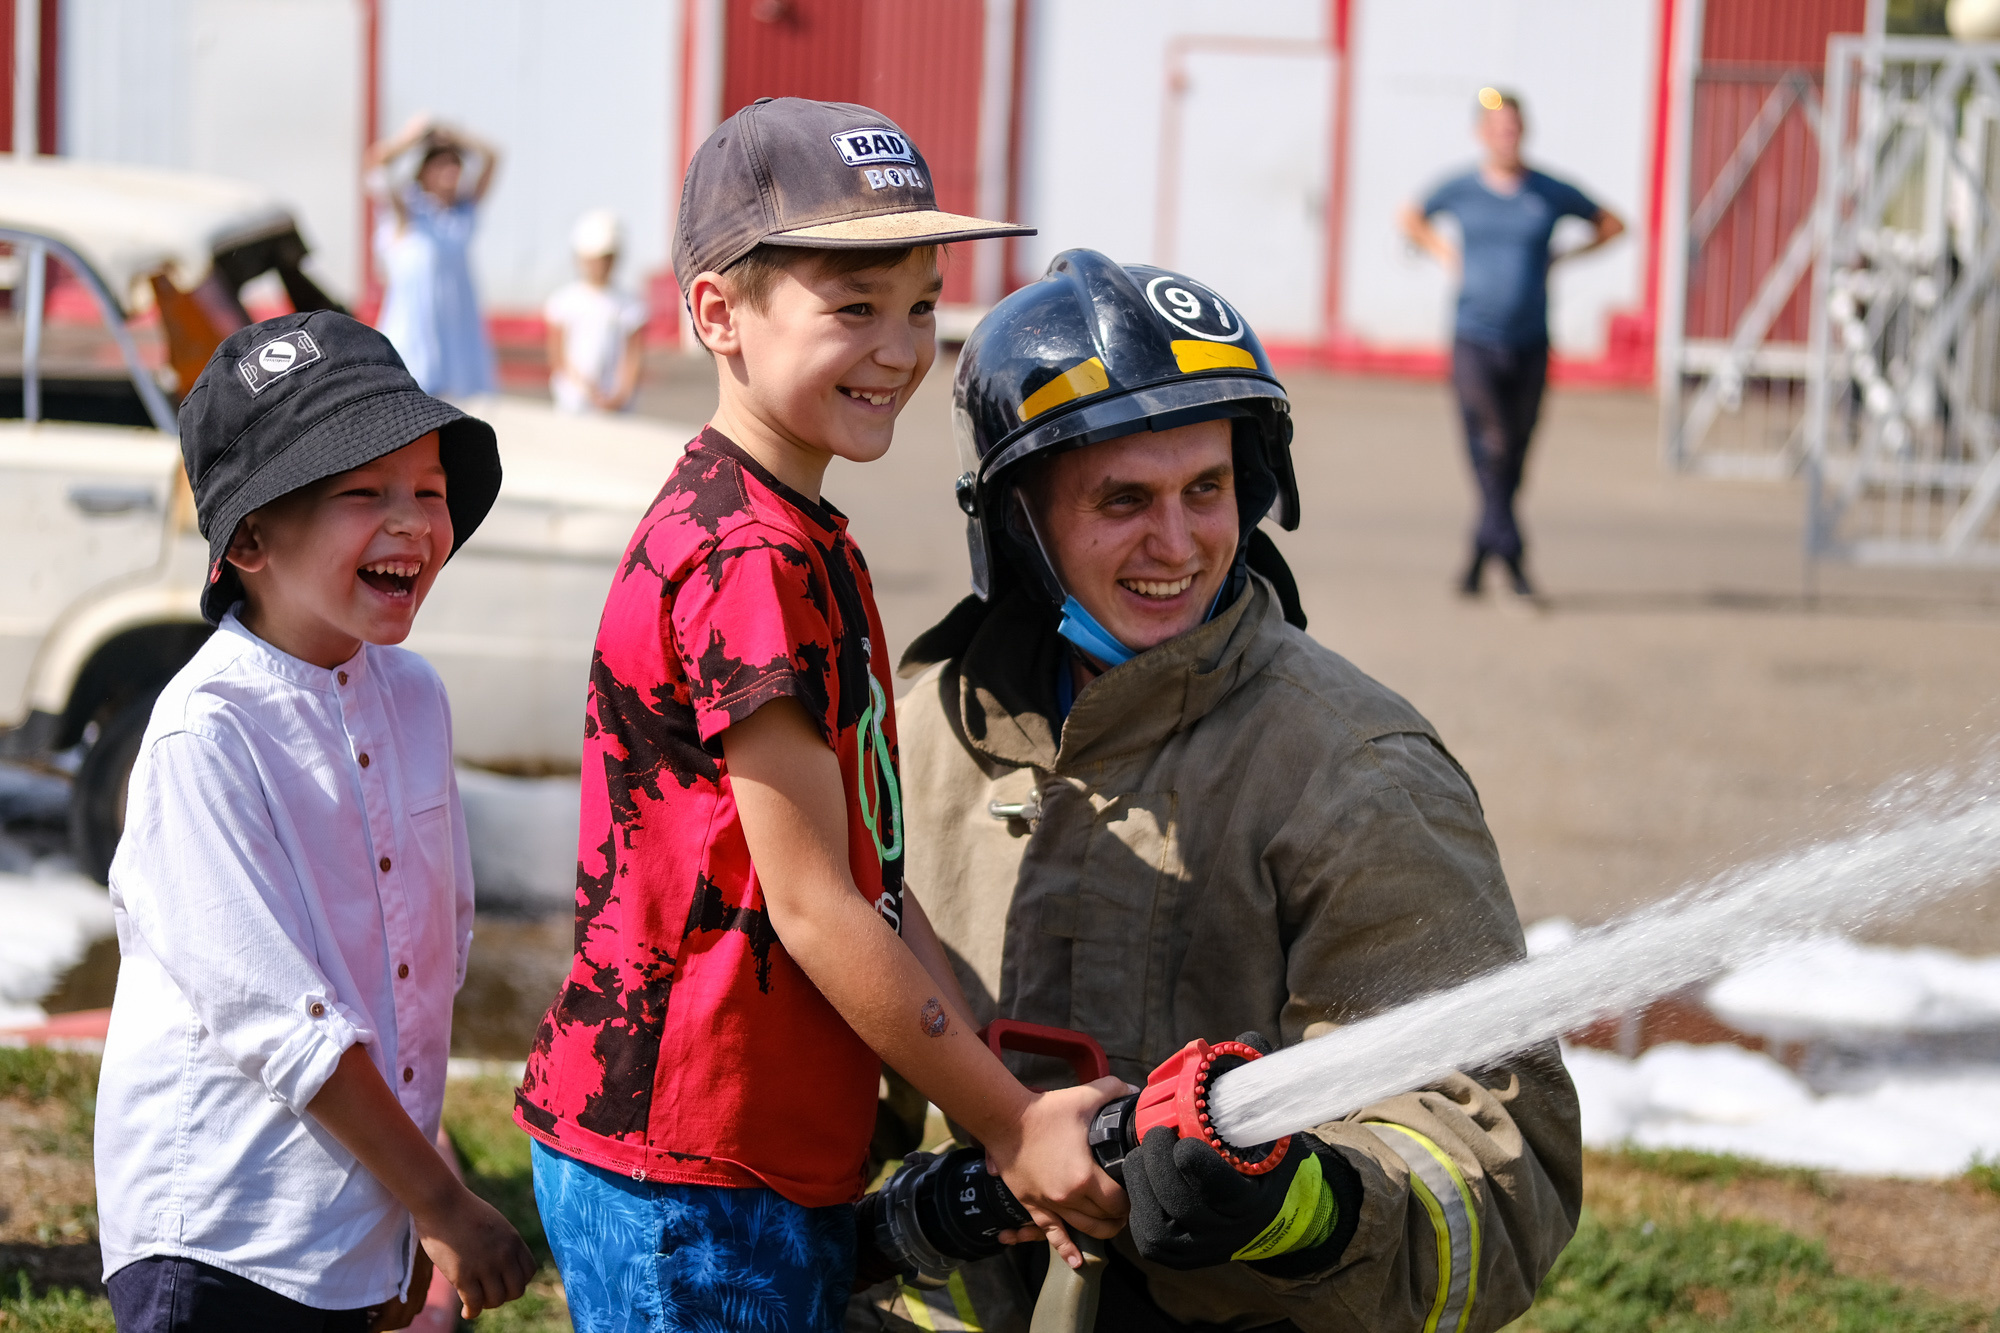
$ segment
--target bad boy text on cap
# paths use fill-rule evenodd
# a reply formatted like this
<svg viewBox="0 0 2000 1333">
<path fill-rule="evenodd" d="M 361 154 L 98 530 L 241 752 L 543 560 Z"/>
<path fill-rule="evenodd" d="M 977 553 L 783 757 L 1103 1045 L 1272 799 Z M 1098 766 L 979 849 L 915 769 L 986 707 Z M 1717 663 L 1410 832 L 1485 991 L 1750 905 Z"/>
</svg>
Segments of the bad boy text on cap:
<svg viewBox="0 0 2000 1333">
<path fill-rule="evenodd" d="M 860 127 L 831 135 L 831 140 L 848 166 L 857 167 L 872 163 L 891 162 L 915 163 L 914 151 L 905 137 L 896 132 L 878 127 Z"/>
</svg>

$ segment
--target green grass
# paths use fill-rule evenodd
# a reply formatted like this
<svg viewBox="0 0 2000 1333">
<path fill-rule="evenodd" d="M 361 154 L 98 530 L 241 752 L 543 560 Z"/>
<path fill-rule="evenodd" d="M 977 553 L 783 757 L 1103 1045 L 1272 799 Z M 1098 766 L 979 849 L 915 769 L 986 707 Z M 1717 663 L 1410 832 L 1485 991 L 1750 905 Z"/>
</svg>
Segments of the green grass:
<svg viewBox="0 0 2000 1333">
<path fill-rule="evenodd" d="M 2000 1196 L 2000 1157 L 1989 1159 L 1982 1155 L 1975 1155 L 1972 1164 L 1967 1168 L 1966 1177 L 1970 1182 Z"/>
<path fill-rule="evenodd" d="M 503 1213 L 521 1234 L 541 1264 L 553 1262 L 533 1196 L 529 1138 L 512 1121 L 514 1083 L 501 1077 L 452 1082 L 449 1086 L 444 1115 L 446 1131 L 463 1164 L 468 1187 Z"/>
<path fill-rule="evenodd" d="M 481 1333 L 570 1333 L 571 1327 L 533 1195 L 529 1138 L 512 1122 L 514 1084 L 505 1078 L 485 1078 L 448 1084 L 444 1118 L 446 1131 L 463 1164 L 468 1186 L 507 1217 L 527 1242 L 542 1268 L 524 1298 L 480 1317 L 475 1324 Z"/>
<path fill-rule="evenodd" d="M 1672 1222 L 1626 1219 L 1610 1223 L 1586 1208 L 1577 1235 L 1544 1282 L 1536 1306 L 1514 1327 L 1522 1333 L 1689 1333 L 1696 1329 L 1744 1333 L 1982 1333 L 2000 1329 L 2000 1313 L 1834 1273 L 1823 1246 L 1769 1225 L 1696 1217 Z"/>
<path fill-rule="evenodd" d="M 2000 1333 L 2000 1314 L 1880 1283 L 1836 1275 L 1821 1245 L 1768 1225 L 1693 1216 L 1673 1220 L 1615 1219 L 1586 1208 L 1577 1236 L 1544 1283 L 1536 1307 L 1514 1327 L 1521 1333 L 1694 1333 Z M 444 1112 L 447 1131 L 466 1168 L 467 1182 L 518 1228 L 544 1266 L 525 1298 L 477 1320 L 480 1333 L 568 1333 L 570 1325 L 533 1199 L 528 1139 L 511 1123 L 512 1087 L 504 1078 L 451 1083 Z M 92 1057 L 0 1048 L 0 1096 L 66 1104 L 87 1152 L 97 1063 Z M 104 1299 L 72 1291 L 33 1291 L 24 1273 L 0 1274 L 0 1333 L 111 1333 L 110 1309 Z M 1633 1151 L 1620 1160 L 1661 1179 L 1725 1184 L 1736 1179 L 1777 1178 L 1824 1191 L 1817 1174 L 1701 1153 Z M 1967 1172 L 1969 1180 L 2000 1193 L 2000 1163 L 1980 1160 Z"/>
<path fill-rule="evenodd" d="M 33 1144 L 38 1151 L 64 1154 L 73 1158 L 89 1156 L 92 1144 L 97 1081 L 101 1060 L 95 1055 L 26 1047 L 0 1047 L 0 1099 L 11 1099 L 39 1105 L 55 1102 L 67 1112 L 58 1126 Z"/>
<path fill-rule="evenodd" d="M 8 1333 L 116 1333 L 107 1300 L 73 1290 L 36 1293 L 31 1289 L 27 1273 L 18 1270 L 0 1280 L 0 1326 Z"/>
<path fill-rule="evenodd" d="M 1667 1179 L 1698 1183 L 1729 1184 L 1739 1179 L 1774 1179 L 1801 1186 L 1821 1195 L 1828 1194 L 1829 1188 L 1822 1173 L 1808 1168 L 1779 1166 L 1743 1157 L 1682 1149 L 1649 1149 L 1627 1146 L 1608 1154 L 1623 1163 Z"/>
<path fill-rule="evenodd" d="M 512 1085 L 504 1079 L 489 1079 L 449 1084 L 445 1112 L 446 1129 L 464 1165 L 468 1186 L 502 1212 L 519 1229 L 543 1267 L 523 1299 L 480 1317 L 474 1326 L 483 1333 L 569 1333 L 571 1327 L 533 1198 L 528 1139 L 511 1121 Z M 41 1104 L 56 1100 L 69 1108 L 62 1131 L 43 1150 L 89 1154 L 98 1064 L 96 1057 L 34 1049 L 0 1048 L 0 1096 Z M 0 1272 L 0 1333 L 112 1333 L 113 1321 L 105 1298 L 73 1290 L 34 1290 L 25 1271 Z M 93 1212 L 76 1220 L 79 1235 L 95 1233 Z M 45 1244 L 74 1238 L 66 1234 L 44 1237 Z"/>
</svg>

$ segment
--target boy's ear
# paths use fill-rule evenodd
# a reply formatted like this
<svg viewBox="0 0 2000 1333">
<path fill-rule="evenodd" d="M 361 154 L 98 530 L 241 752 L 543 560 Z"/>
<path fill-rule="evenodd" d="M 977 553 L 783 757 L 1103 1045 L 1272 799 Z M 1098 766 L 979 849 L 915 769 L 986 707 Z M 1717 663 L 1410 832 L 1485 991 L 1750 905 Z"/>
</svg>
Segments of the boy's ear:
<svg viewBox="0 0 2000 1333">
<path fill-rule="evenodd" d="M 724 279 L 716 272 L 706 271 L 697 276 L 689 286 L 688 300 L 694 331 L 699 341 L 710 351 L 723 356 L 732 356 L 741 350 L 740 331 L 737 326 L 738 306 Z"/>
<path fill-rule="evenodd" d="M 241 520 L 231 538 L 224 556 L 232 566 L 244 573 L 257 573 L 268 563 L 269 551 L 262 539 L 258 513 L 254 512 Z"/>
</svg>

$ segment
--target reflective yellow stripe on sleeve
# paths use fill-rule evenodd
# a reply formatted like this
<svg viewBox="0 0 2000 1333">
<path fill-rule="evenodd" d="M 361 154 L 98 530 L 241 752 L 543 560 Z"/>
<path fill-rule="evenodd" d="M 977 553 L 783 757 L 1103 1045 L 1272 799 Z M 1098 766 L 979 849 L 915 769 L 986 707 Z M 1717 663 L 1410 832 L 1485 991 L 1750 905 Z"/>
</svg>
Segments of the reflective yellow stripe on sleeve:
<svg viewBox="0 0 2000 1333">
<path fill-rule="evenodd" d="M 906 1309 L 911 1320 L 921 1328 L 936 1333 L 985 1333 L 978 1317 L 961 1273 L 954 1270 L 945 1287 L 937 1289 L 920 1289 L 905 1283 L 901 1289 Z"/>
<path fill-rule="evenodd" d="M 1475 1298 L 1481 1248 L 1477 1209 L 1473 1197 L 1455 1161 L 1433 1141 L 1409 1128 L 1388 1122 L 1366 1122 L 1409 1167 L 1411 1189 L 1431 1219 L 1436 1236 L 1439 1274 L 1436 1294 L 1424 1333 L 1461 1333 L 1467 1327 Z"/>
</svg>

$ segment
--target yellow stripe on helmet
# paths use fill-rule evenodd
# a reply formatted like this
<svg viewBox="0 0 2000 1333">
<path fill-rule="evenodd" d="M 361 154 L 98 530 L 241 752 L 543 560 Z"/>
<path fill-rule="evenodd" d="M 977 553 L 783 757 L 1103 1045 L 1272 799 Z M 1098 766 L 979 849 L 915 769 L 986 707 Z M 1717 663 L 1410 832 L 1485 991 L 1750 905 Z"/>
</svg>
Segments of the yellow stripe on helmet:
<svg viewBox="0 0 2000 1333">
<path fill-rule="evenodd" d="M 1172 342 L 1171 347 L 1181 372 L 1189 374 L 1206 370 L 1233 368 L 1258 369 L 1256 359 L 1247 349 L 1237 345 L 1201 340 L 1177 340 Z"/>
<path fill-rule="evenodd" d="M 1021 404 L 1020 417 L 1023 422 L 1076 399 L 1102 392 L 1110 387 L 1110 382 L 1101 358 L 1093 357 L 1072 367 L 1031 394 Z"/>
</svg>

